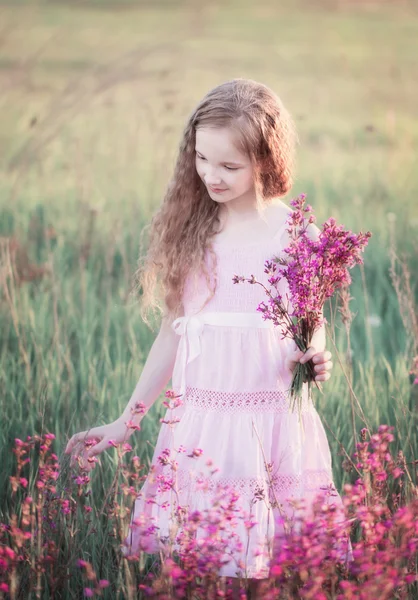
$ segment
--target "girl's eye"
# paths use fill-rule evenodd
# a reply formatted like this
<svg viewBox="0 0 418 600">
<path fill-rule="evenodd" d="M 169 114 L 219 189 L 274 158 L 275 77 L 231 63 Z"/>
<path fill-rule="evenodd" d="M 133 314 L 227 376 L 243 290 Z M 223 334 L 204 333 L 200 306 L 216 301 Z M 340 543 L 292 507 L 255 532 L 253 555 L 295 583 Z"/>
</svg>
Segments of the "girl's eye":
<svg viewBox="0 0 418 600">
<path fill-rule="evenodd" d="M 229 167 L 225 166 L 226 169 L 232 171 L 238 170 L 238 168 Z M 201 160 L 207 160 L 204 157 L 198 154 L 197 153 L 197 158 Z"/>
</svg>

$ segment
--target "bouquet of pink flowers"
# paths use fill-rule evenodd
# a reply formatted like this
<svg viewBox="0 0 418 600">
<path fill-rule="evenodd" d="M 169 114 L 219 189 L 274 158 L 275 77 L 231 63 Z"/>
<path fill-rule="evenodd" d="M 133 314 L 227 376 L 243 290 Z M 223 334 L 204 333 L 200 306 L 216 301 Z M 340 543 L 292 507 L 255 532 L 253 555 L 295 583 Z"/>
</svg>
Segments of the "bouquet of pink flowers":
<svg viewBox="0 0 418 600">
<path fill-rule="evenodd" d="M 248 278 L 236 275 L 233 279 L 234 284 L 245 281 L 263 286 L 268 297 L 268 302 L 261 302 L 257 309 L 263 314 L 264 320 L 271 319 L 275 325 L 280 326 L 284 337 L 291 337 L 301 351 L 306 352 L 310 345 L 314 333 L 326 320 L 322 318 L 324 301 L 333 295 L 336 289 L 351 284 L 351 279 L 348 269 L 364 262 L 360 255 L 371 236 L 370 232 L 355 234 L 336 225 L 336 220 L 332 216 L 323 224 L 318 240 L 311 239 L 307 234 L 308 225 L 316 221 L 310 205 L 305 205 L 306 194 L 301 194 L 290 202 L 294 209 L 286 222 L 290 226 L 286 229 L 291 239 L 290 245 L 283 251 L 289 258 L 274 258 L 265 262 L 265 273 L 269 275 L 270 290 L 252 276 Z M 297 363 L 293 373 L 290 391 L 291 411 L 298 404 L 299 420 L 301 415 L 302 395 L 302 384 L 308 382 L 308 394 L 310 398 L 311 385 L 315 380 L 314 364 L 310 360 L 303 364 Z M 283 277 L 287 281 L 290 294 L 291 312 L 278 291 L 278 284 Z M 308 219 L 304 213 L 310 213 Z"/>
</svg>

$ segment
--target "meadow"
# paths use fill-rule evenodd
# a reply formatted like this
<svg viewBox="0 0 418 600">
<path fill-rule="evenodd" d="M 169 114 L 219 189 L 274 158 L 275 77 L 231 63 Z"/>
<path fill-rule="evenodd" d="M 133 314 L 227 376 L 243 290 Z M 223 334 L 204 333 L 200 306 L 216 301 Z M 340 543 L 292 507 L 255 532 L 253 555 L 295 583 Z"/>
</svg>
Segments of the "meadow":
<svg viewBox="0 0 418 600">
<path fill-rule="evenodd" d="M 23 489 L 13 493 L 11 478 L 16 472 L 15 438 L 54 433 L 53 448 L 62 471 L 56 488 L 67 493 L 71 474 L 63 450 L 72 433 L 115 420 L 121 414 L 134 389 L 159 325 L 152 332 L 141 320 L 132 284 L 142 232 L 162 198 L 172 171 L 184 122 L 205 91 L 227 79 L 246 77 L 261 81 L 275 89 L 295 118 L 299 139 L 295 186 L 283 202 L 305 191 L 320 224 L 332 215 L 352 231 L 372 231 L 363 266 L 353 269 L 350 307 L 353 318 L 347 334 L 335 303 L 327 309 L 332 321 L 327 346 L 333 354 L 334 374 L 314 398 L 330 442 L 336 489 L 353 480 L 343 467 L 344 451 L 352 455 L 364 426 L 374 433 L 380 424 L 394 426 L 393 455 L 402 449 L 410 475 L 409 490 L 416 489 L 418 378 L 418 320 L 418 233 L 418 5 L 411 1 L 302 0 L 218 1 L 204 4 L 196 0 L 54 2 L 0 1 L 0 409 L 0 460 L 3 484 L 0 490 L 0 523 L 6 523 L 21 506 Z M 89 528 L 62 529 L 60 590 L 41 592 L 43 574 L 30 594 L 11 597 L 79 598 L 84 584 L 75 559 L 89 560 L 112 587 L 103 591 L 103 598 L 132 598 L 129 585 L 138 576 L 138 565 L 126 565 L 117 552 L 117 543 L 129 514 L 129 505 L 116 530 L 107 516 L 116 506 L 124 510 L 129 497 L 119 497 L 116 490 L 123 477 L 117 448 L 102 454 L 88 484 L 89 496 L 77 495 L 82 508 L 89 503 Z M 144 465 L 149 465 L 164 409 L 161 396 L 129 442 Z M 39 465 L 36 455 L 24 468 L 33 493 Z"/>
</svg>

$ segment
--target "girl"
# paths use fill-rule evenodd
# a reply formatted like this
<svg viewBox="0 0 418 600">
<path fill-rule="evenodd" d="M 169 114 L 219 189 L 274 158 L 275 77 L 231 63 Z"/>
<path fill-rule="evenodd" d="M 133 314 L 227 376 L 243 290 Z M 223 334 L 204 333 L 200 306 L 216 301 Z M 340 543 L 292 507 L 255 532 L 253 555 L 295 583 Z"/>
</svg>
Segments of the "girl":
<svg viewBox="0 0 418 600">
<path fill-rule="evenodd" d="M 297 413 L 289 413 L 287 392 L 296 363 L 314 360 L 317 381 L 328 381 L 332 365 L 330 352 L 325 350 L 324 327 L 316 331 L 310 347 L 304 354 L 255 310 L 265 296 L 262 286 L 246 284 L 234 285 L 232 276 L 253 274 L 267 285 L 263 261 L 279 254 L 289 242 L 285 224 L 290 208 L 279 199 L 291 189 L 295 135 L 292 120 L 278 97 L 268 87 L 250 80 L 234 79 L 211 90 L 195 109 L 185 128 L 174 173 L 162 206 L 151 223 L 150 243 L 146 260 L 136 273 L 143 293 L 142 316 L 152 307 L 163 311 L 162 324 L 126 410 L 115 422 L 73 435 L 65 449 L 76 461 L 78 444 L 88 436 L 99 442 L 84 453 L 85 460 L 107 449 L 109 440 L 125 441 L 133 431 L 126 423 L 138 424 L 142 417 L 133 409 L 141 402 L 147 411 L 172 378 L 172 390 L 182 398 L 182 405 L 168 409 L 158 437 L 150 472 L 135 504 L 123 554 L 132 555 L 143 551 L 154 552 L 163 549 L 173 531 L 173 512 L 177 505 L 192 511 L 210 508 L 216 482 L 230 485 L 239 492 L 241 505 L 256 523 L 248 532 L 243 523 L 236 530 L 243 546 L 219 572 L 219 576 L 245 576 L 255 581 L 269 576 L 269 543 L 280 530 L 280 510 L 269 508 L 268 498 L 272 492 L 287 514 L 292 515 L 288 499 L 301 497 L 309 503 L 322 486 L 333 486 L 330 450 L 320 418 L 304 390 L 303 417 L 306 435 L 302 437 Z M 176 472 L 177 493 L 161 488 L 167 465 L 160 455 L 168 448 L 178 464 Z M 208 458 L 219 469 L 214 475 L 204 471 Z M 162 307 L 155 292 L 159 283 L 164 299 Z M 311 223 L 307 232 L 317 237 L 318 228 Z M 341 505 L 341 499 L 334 490 L 333 501 Z M 266 472 L 266 463 L 270 464 L 270 482 Z"/>
</svg>

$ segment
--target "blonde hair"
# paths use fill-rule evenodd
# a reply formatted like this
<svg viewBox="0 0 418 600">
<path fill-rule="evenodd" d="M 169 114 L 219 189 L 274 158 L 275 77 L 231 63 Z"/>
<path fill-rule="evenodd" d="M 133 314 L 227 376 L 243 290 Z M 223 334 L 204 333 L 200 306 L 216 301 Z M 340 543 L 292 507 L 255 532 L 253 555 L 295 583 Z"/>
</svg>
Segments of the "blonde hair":
<svg viewBox="0 0 418 600">
<path fill-rule="evenodd" d="M 139 258 L 138 268 L 134 276 L 137 288 L 142 293 L 141 316 L 148 323 L 147 312 L 159 309 L 167 317 L 174 319 L 181 314 L 184 286 L 189 273 L 203 272 L 209 286 L 209 274 L 204 262 L 205 250 L 208 246 L 216 265 L 216 258 L 210 245 L 210 238 L 220 230 L 219 204 L 212 200 L 196 170 L 195 161 L 195 149 L 196 131 L 199 127 L 231 127 L 237 134 L 239 149 L 250 158 L 253 168 L 257 207 L 259 211 L 274 198 L 285 195 L 291 188 L 296 136 L 293 121 L 277 95 L 265 85 L 251 80 L 238 78 L 228 81 L 209 91 L 192 113 L 185 127 L 178 154 L 173 176 L 167 188 L 162 205 L 153 217 L 149 227 L 149 245 L 147 253 Z M 212 297 L 216 288 L 216 275 L 210 292 Z M 161 291 L 164 299 L 163 307 L 158 296 Z"/>
</svg>

